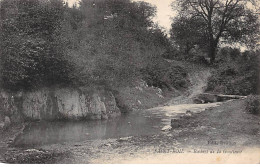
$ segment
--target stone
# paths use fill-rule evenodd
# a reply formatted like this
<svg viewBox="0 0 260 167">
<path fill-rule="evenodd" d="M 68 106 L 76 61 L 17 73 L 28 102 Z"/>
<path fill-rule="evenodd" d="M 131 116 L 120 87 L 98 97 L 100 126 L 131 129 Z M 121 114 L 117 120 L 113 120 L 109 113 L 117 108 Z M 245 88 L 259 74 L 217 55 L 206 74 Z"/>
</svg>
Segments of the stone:
<svg viewBox="0 0 260 167">
<path fill-rule="evenodd" d="M 32 152 L 43 153 L 45 152 L 35 149 L 28 149 L 24 151 L 27 152 Z"/>
<path fill-rule="evenodd" d="M 127 141 L 128 140 L 132 138 L 132 136 L 128 136 L 130 137 L 122 137 L 117 140 L 119 142 Z"/>
<path fill-rule="evenodd" d="M 192 100 L 194 101 L 193 102 L 196 104 L 203 104 L 204 102 L 204 101 L 196 98 Z"/>
<path fill-rule="evenodd" d="M 192 114 L 193 113 L 189 110 L 187 110 L 185 115 L 187 116 L 191 116 Z"/>
<path fill-rule="evenodd" d="M 107 113 L 105 104 L 102 102 L 100 102 L 101 110 L 101 119 L 108 119 L 108 114 Z"/>
<path fill-rule="evenodd" d="M 0 128 L 1 130 L 4 126 L 4 117 L 0 112 Z M 1 113 L 1 109 L 0 111 Z"/>
<path fill-rule="evenodd" d="M 107 143 L 103 145 L 106 146 L 110 147 L 113 146 L 109 143 Z"/>
<path fill-rule="evenodd" d="M 197 104 L 208 103 L 220 102 L 234 99 L 243 99 L 247 97 L 245 96 L 234 95 L 230 95 L 214 94 L 207 93 L 203 93 L 201 94 L 200 94 L 193 98 L 193 102 Z"/>
<path fill-rule="evenodd" d="M 165 126 L 160 130 L 165 131 L 169 131 L 173 128 L 172 127 L 171 125 L 167 125 Z"/>
<path fill-rule="evenodd" d="M 11 117 L 12 122 L 15 117 L 23 119 L 35 121 L 36 120 L 60 120 L 65 119 L 69 120 L 92 119 L 106 119 L 120 115 L 121 113 L 117 106 L 115 98 L 111 92 L 104 90 L 98 90 L 84 91 L 79 89 L 71 88 L 43 88 L 41 89 L 32 91 L 20 92 L 16 94 L 10 94 L 6 92 L 0 92 L 0 108 L 2 113 L 9 113 Z M 15 99 L 15 103 L 11 100 Z"/>
<path fill-rule="evenodd" d="M 11 122 L 10 118 L 7 116 L 5 116 L 4 121 L 4 127 L 6 127 L 10 126 Z"/>
<path fill-rule="evenodd" d="M 192 113 L 189 109 L 188 111 L 187 109 L 186 114 L 191 114 Z"/>
<path fill-rule="evenodd" d="M 213 94 L 203 93 L 204 94 L 200 94 L 196 96 L 193 100 L 193 102 L 198 104 L 207 103 L 213 103 L 218 101 L 218 97 L 217 96 Z"/>
<path fill-rule="evenodd" d="M 4 124 L 3 120 L 1 123 L 0 121 L 0 129 L 3 129 L 5 124 Z"/>
<path fill-rule="evenodd" d="M 179 128 L 180 127 L 180 123 L 179 119 L 171 119 L 171 127 L 174 128 Z"/>
</svg>

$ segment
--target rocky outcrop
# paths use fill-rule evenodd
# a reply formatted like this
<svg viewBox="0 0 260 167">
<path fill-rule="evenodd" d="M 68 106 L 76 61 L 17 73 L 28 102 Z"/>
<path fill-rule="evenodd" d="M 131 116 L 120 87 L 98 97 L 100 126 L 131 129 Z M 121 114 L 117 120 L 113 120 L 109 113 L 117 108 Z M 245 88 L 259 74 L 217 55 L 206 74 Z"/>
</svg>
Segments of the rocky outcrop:
<svg viewBox="0 0 260 167">
<path fill-rule="evenodd" d="M 115 99 L 112 93 L 108 91 L 102 90 L 94 90 L 88 91 L 80 89 L 64 88 L 44 88 L 39 90 L 28 92 L 24 92 L 8 93 L 1 90 L 0 97 L 0 114 L 4 116 L 8 116 L 11 120 L 11 122 L 15 122 L 23 120 L 49 120 L 66 119 L 70 120 L 89 119 L 106 119 L 120 115 L 120 111 L 117 106 Z"/>
</svg>

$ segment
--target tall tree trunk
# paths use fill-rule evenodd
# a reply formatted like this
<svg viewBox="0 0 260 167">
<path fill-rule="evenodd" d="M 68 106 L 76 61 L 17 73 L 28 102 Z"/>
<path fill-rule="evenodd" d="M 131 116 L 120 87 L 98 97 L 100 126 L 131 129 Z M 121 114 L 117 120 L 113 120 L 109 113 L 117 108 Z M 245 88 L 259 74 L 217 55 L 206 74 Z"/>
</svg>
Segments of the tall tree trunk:
<svg viewBox="0 0 260 167">
<path fill-rule="evenodd" d="M 213 64 L 215 60 L 216 48 L 214 47 L 210 47 L 209 51 L 210 63 L 211 64 Z"/>
<path fill-rule="evenodd" d="M 210 41 L 209 49 L 208 54 L 208 55 L 210 59 L 210 64 L 213 64 L 215 60 L 217 47 L 218 42 L 214 40 Z"/>
<path fill-rule="evenodd" d="M 190 43 L 186 43 L 185 52 L 185 54 L 188 54 L 191 49 L 190 45 L 188 44 Z"/>
<path fill-rule="evenodd" d="M 208 21 L 208 25 L 207 29 L 208 27 L 209 39 L 209 46 L 208 55 L 210 59 L 210 64 L 213 64 L 215 60 L 216 49 L 217 45 L 216 45 L 218 41 L 217 41 L 218 39 L 215 40 L 213 33 L 212 22 L 212 14 L 214 9 L 213 5 L 214 6 L 212 3 L 214 2 L 210 1 L 210 7 L 208 11 L 208 17 L 207 15 Z"/>
</svg>

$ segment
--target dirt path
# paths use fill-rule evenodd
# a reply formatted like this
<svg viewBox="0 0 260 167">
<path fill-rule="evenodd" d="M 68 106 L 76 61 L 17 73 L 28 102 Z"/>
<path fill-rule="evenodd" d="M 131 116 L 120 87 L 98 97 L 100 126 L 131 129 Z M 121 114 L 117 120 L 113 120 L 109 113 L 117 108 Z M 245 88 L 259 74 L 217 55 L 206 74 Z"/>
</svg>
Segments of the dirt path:
<svg viewBox="0 0 260 167">
<path fill-rule="evenodd" d="M 208 66 L 201 64 L 197 64 L 186 62 L 171 60 L 167 60 L 165 61 L 171 62 L 177 64 L 181 66 L 188 71 L 188 75 L 190 82 L 191 85 L 189 89 L 182 95 L 172 99 L 167 103 L 168 105 L 177 104 L 187 104 L 192 103 L 191 98 L 201 93 L 203 93 L 206 88 L 208 79 L 211 75 L 211 73 L 212 69 Z"/>
<path fill-rule="evenodd" d="M 199 69 L 190 71 L 188 75 L 191 83 L 191 86 L 187 92 L 182 95 L 172 99 L 168 102 L 167 101 L 166 105 L 185 104 L 188 104 L 193 103 L 192 98 L 199 94 L 203 93 L 207 85 L 207 81 L 208 79 L 211 75 L 210 69 L 206 68 L 201 68 L 203 69 Z"/>
</svg>

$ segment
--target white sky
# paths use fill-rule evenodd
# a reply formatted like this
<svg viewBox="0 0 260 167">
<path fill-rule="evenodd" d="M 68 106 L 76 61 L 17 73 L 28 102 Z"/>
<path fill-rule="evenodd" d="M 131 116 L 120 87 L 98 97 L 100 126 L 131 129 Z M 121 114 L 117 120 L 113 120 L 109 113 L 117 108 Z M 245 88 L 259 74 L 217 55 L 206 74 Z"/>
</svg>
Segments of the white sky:
<svg viewBox="0 0 260 167">
<path fill-rule="evenodd" d="M 171 21 L 170 17 L 173 17 L 175 15 L 171 8 L 170 4 L 175 0 L 144 0 L 142 1 L 148 2 L 157 7 L 157 15 L 155 19 L 154 17 L 154 21 L 156 22 L 168 32 L 171 26 Z M 79 0 L 68 0 L 69 4 L 71 5 L 77 1 Z M 141 1 L 139 0 L 132 0 L 135 1 Z"/>
<path fill-rule="evenodd" d="M 170 30 L 171 24 L 171 16 L 172 18 L 175 14 L 173 10 L 172 11 L 170 4 L 175 0 L 144 0 L 142 1 L 148 2 L 157 7 L 157 15 L 154 19 L 155 22 L 158 22 L 159 25 L 163 27 L 168 31 Z M 139 0 L 135 0 L 133 1 L 137 1 Z"/>
</svg>

